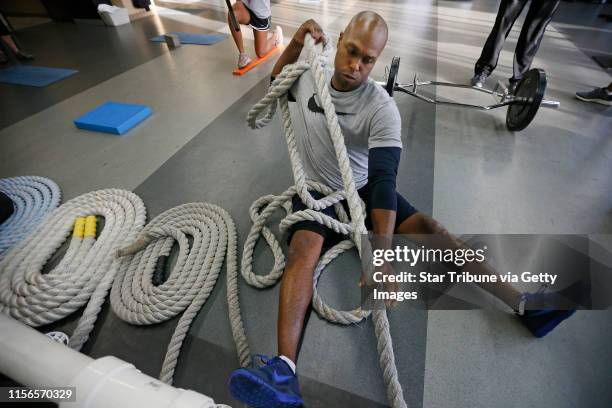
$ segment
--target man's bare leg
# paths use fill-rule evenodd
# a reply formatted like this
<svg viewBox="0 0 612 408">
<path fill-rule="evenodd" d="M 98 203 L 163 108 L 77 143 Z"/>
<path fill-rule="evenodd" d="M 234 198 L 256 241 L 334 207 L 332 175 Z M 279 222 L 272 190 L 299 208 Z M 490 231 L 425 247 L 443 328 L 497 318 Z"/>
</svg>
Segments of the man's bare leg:
<svg viewBox="0 0 612 408">
<path fill-rule="evenodd" d="M 295 362 L 297 357 L 297 351 L 300 339 L 302 335 L 305 316 L 312 299 L 313 289 L 313 276 L 315 268 L 320 256 L 324 238 L 315 232 L 304 230 L 297 230 L 291 240 L 287 262 L 281 284 L 279 303 L 279 313 L 277 325 L 278 347 L 278 354 L 285 356 Z"/>
<path fill-rule="evenodd" d="M 290 244 L 287 264 L 282 278 L 279 301 L 279 314 L 277 323 L 278 349 L 278 357 L 267 360 L 262 359 L 265 364 L 260 367 L 245 367 L 235 370 L 230 376 L 229 386 L 232 397 L 250 406 L 265 407 L 303 407 L 304 402 L 301 396 L 295 365 L 299 341 L 302 336 L 305 317 L 312 298 L 313 288 L 313 273 L 321 252 L 324 239 L 320 234 L 306 230 L 299 230 L 294 233 Z"/>
<path fill-rule="evenodd" d="M 461 243 L 453 236 L 439 223 L 431 217 L 422 213 L 417 213 L 402 222 L 397 229 L 395 233 L 402 234 L 423 234 L 428 235 L 433 234 L 443 239 L 441 243 L 443 247 L 453 249 L 461 247 Z M 516 290 L 510 283 L 499 281 L 495 283 L 480 283 L 479 286 L 501 300 L 514 310 L 518 310 L 521 293 Z M 482 275 L 499 275 L 487 262 L 474 262 L 463 266 L 470 266 L 470 272 Z"/>
</svg>

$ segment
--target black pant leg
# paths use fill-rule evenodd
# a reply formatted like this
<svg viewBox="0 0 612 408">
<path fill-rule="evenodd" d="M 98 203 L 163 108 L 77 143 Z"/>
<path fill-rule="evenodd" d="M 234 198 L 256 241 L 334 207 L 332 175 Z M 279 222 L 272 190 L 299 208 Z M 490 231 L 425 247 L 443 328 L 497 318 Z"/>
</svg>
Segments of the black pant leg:
<svg viewBox="0 0 612 408">
<path fill-rule="evenodd" d="M 520 14 L 528 0 L 502 0 L 497 15 L 494 26 L 485 43 L 480 57 L 475 65 L 475 73 L 479 73 L 483 72 L 488 75 L 492 73 L 496 66 L 498 61 L 499 55 L 503 47 L 505 40 L 509 33 L 514 23 Z"/>
<path fill-rule="evenodd" d="M 559 6 L 560 0 L 539 0 L 537 1 L 532 1 L 518 40 L 514 58 L 512 81 L 518 81 L 529 70 L 537 52 L 547 27 Z"/>
</svg>

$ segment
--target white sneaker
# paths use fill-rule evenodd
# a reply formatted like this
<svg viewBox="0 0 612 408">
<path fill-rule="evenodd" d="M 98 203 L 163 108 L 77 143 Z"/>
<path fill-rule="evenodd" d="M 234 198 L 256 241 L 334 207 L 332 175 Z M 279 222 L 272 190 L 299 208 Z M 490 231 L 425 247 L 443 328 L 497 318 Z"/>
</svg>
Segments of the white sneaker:
<svg viewBox="0 0 612 408">
<path fill-rule="evenodd" d="M 239 56 L 238 63 L 238 67 L 239 69 L 243 68 L 248 65 L 252 62 L 251 58 L 245 53 L 240 53 Z"/>
<path fill-rule="evenodd" d="M 282 28 L 280 26 L 276 26 L 275 30 L 273 34 L 274 41 L 274 45 L 277 46 L 282 45 L 284 40 Z"/>
</svg>

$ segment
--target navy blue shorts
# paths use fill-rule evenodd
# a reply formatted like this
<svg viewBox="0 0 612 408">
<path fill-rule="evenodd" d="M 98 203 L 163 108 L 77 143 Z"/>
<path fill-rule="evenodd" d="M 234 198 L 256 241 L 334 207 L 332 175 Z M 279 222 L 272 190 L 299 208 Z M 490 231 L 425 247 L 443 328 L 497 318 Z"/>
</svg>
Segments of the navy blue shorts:
<svg viewBox="0 0 612 408">
<path fill-rule="evenodd" d="M 288 237 L 288 244 L 290 244 L 293 234 L 299 230 L 307 230 L 321 235 L 324 239 L 324 249 L 329 248 L 343 240 L 349 237 L 337 233 L 329 228 L 314 221 L 305 220 L 297 223 L 292 226 Z M 419 211 L 414 207 L 400 194 L 396 192 L 397 196 L 397 206 L 395 228 L 399 227 L 401 223 Z M 367 184 L 357 191 L 366 206 L 366 216 L 365 225 L 368 230 L 372 230 L 372 225 L 370 217 L 371 208 L 369 201 L 369 187 Z M 292 208 L 294 212 L 305 210 L 308 208 L 297 194 L 292 197 Z M 324 208 L 321 212 L 337 220 L 338 218 L 333 207 Z M 316 199 L 322 198 L 323 194 L 311 191 L 312 196 Z M 348 204 L 345 200 L 341 202 L 345 209 L 349 214 Z"/>
</svg>

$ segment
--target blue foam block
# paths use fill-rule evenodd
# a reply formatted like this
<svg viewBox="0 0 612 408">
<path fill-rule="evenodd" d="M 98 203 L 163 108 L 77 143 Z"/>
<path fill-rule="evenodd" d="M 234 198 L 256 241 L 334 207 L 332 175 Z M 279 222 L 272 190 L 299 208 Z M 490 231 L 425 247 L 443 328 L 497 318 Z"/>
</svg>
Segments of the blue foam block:
<svg viewBox="0 0 612 408">
<path fill-rule="evenodd" d="M 40 87 L 44 87 L 48 85 L 72 75 L 78 72 L 77 70 L 45 67 L 39 66 L 21 65 L 0 69 L 0 82 L 3 83 L 29 86 Z"/>
<path fill-rule="evenodd" d="M 228 36 L 221 34 L 203 34 L 193 33 L 177 32 L 173 32 L 173 34 L 178 36 L 181 44 L 212 45 L 223 40 Z M 165 42 L 164 35 L 151 38 L 151 41 L 158 42 Z"/>
<path fill-rule="evenodd" d="M 148 106 L 142 105 L 111 102 L 109 101 L 73 121 L 76 127 L 82 129 L 122 135 L 151 115 L 152 111 Z"/>
</svg>

